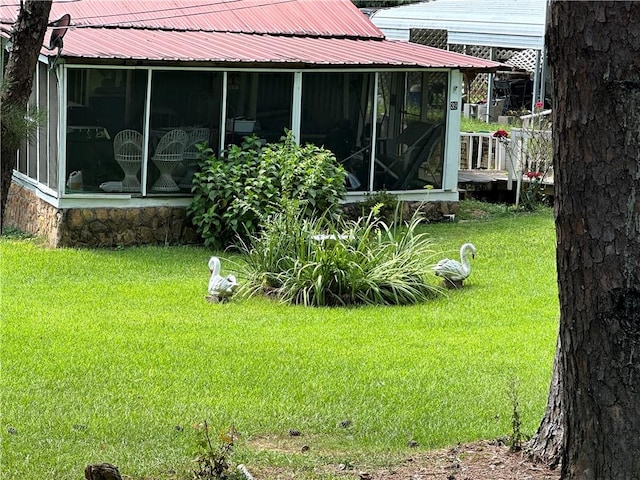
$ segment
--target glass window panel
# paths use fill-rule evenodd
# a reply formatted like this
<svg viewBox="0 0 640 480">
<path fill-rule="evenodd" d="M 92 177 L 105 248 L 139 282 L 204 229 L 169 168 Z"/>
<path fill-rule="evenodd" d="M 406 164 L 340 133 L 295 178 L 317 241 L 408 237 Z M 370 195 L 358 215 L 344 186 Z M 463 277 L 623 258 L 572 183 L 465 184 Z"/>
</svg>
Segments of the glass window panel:
<svg viewBox="0 0 640 480">
<path fill-rule="evenodd" d="M 27 151 L 27 173 L 30 178 L 37 180 L 38 178 L 38 159 L 37 136 L 39 133 L 38 129 L 34 132 L 29 132 L 29 140 L 26 145 Z M 37 95 L 37 69 L 36 71 L 33 80 L 31 93 L 29 99 L 28 112 L 33 113 L 37 113 L 38 96 Z"/>
<path fill-rule="evenodd" d="M 114 156 L 114 139 L 121 130 L 134 130 L 142 134 L 143 128 L 147 72 L 142 70 L 104 69 L 69 69 L 68 76 L 66 165 L 65 174 L 66 191 L 70 193 L 89 192 L 123 192 L 124 170 Z M 140 187 L 136 189 L 130 192 L 140 191 Z"/>
<path fill-rule="evenodd" d="M 27 163 L 28 155 L 28 141 L 24 140 L 17 154 L 17 160 L 16 169 L 17 171 L 26 175 L 28 174 L 28 161 Z"/>
<path fill-rule="evenodd" d="M 38 89 L 38 111 L 43 120 L 38 132 L 39 158 L 38 179 L 41 184 L 49 185 L 48 146 L 48 87 L 47 83 L 48 67 L 40 62 L 38 64 L 38 76 L 39 80 Z"/>
<path fill-rule="evenodd" d="M 441 188 L 444 162 L 444 145 L 446 130 L 447 96 L 448 74 L 444 72 L 408 72 L 406 73 L 385 73 L 380 76 L 378 95 L 378 118 L 377 127 L 378 149 L 376 155 L 374 179 L 374 189 L 379 190 L 407 190 L 420 189 L 428 187 Z"/>
<path fill-rule="evenodd" d="M 58 189 L 58 139 L 57 134 L 59 106 L 58 105 L 58 97 L 57 82 L 55 76 L 55 71 L 49 72 L 50 78 L 48 85 L 49 92 L 48 99 L 47 121 L 48 127 L 48 141 L 49 177 L 49 187 L 57 191 Z"/>
<path fill-rule="evenodd" d="M 372 126 L 372 106 L 374 74 L 362 73 L 307 73 L 303 75 L 301 142 L 323 146 L 332 151 L 348 172 L 347 189 L 351 191 L 362 191 L 368 189 L 370 165 L 370 149 Z"/>
<path fill-rule="evenodd" d="M 220 134 L 222 86 L 223 72 L 167 71 L 153 72 L 152 87 L 149 148 L 150 156 L 148 164 L 147 181 L 149 193 L 190 193 L 192 178 L 198 166 L 196 143 L 206 142 L 217 152 Z"/>
<path fill-rule="evenodd" d="M 266 143 L 278 142 L 283 135 L 285 130 L 291 128 L 291 113 L 293 94 L 293 73 L 270 73 L 228 72 L 228 78 L 225 144 L 239 144 L 245 136 L 254 133 Z"/>
</svg>

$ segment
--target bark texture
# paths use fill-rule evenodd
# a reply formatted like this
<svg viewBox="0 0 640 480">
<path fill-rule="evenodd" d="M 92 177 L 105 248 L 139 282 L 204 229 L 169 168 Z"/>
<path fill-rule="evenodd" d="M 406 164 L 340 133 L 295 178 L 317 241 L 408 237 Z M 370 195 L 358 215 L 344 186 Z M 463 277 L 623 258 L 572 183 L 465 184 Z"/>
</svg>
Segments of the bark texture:
<svg viewBox="0 0 640 480">
<path fill-rule="evenodd" d="M 31 92 L 38 57 L 47 30 L 47 26 L 52 0 L 26 0 L 20 9 L 11 36 L 12 47 L 4 74 L 4 81 L 0 101 L 1 114 L 0 119 L 1 126 L 0 161 L 0 230 L 3 222 L 6 202 L 16 158 L 16 153 L 24 138 L 20 129 L 12 119 L 17 115 L 24 115 Z"/>
<path fill-rule="evenodd" d="M 640 29 L 636 20 L 640 17 L 640 2 L 579 2 L 558 0 L 551 2 L 547 41 L 554 80 L 553 90 L 557 252 L 558 276 L 561 316 L 560 326 L 561 354 L 559 358 L 564 416 L 564 441 L 561 475 L 562 479 L 640 479 L 640 265 Z"/>
<path fill-rule="evenodd" d="M 536 433 L 529 443 L 528 448 L 529 452 L 537 459 L 544 461 L 550 468 L 555 469 L 561 461 L 563 434 L 562 386 L 561 381 L 562 379 L 559 373 L 559 360 L 561 357 L 561 347 L 560 338 L 558 337 L 555 357 L 554 360 L 552 377 L 545 415 Z"/>
</svg>

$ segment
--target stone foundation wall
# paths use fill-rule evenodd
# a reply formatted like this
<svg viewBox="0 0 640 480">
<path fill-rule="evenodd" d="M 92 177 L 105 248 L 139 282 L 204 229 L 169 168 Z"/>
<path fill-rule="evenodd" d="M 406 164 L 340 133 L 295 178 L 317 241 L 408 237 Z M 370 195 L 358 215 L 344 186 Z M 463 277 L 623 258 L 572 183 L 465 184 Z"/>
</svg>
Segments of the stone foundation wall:
<svg viewBox="0 0 640 480">
<path fill-rule="evenodd" d="M 186 216 L 186 209 L 175 207 L 146 207 L 144 208 L 112 208 L 68 209 L 64 211 L 61 226 L 61 246 L 107 247 L 158 244 L 162 245 L 175 244 L 198 243 L 199 238 Z"/>
<path fill-rule="evenodd" d="M 35 193 L 13 183 L 7 203 L 5 225 L 33 234 L 45 239 L 50 247 L 109 247 L 154 244 L 176 244 L 199 243 L 200 239 L 186 216 L 186 209 L 182 207 L 110 208 L 58 209 L 37 197 Z"/>
<path fill-rule="evenodd" d="M 449 220 L 451 215 L 457 215 L 460 209 L 459 201 L 438 201 L 434 202 L 409 202 L 409 210 L 412 214 L 417 208 L 420 208 L 426 218 L 431 221 L 436 221 Z"/>
<path fill-rule="evenodd" d="M 59 246 L 60 236 L 59 226 L 63 214 L 55 207 L 37 197 L 35 193 L 22 186 L 12 183 L 7 200 L 5 216 L 5 227 L 14 228 L 27 233 L 35 235 L 44 239 L 49 246 L 54 247 Z"/>
<path fill-rule="evenodd" d="M 194 244 L 202 241 L 186 216 L 186 208 L 180 207 L 110 208 L 91 208 L 57 209 L 38 197 L 35 193 L 14 183 L 11 188 L 7 203 L 5 226 L 15 228 L 44 238 L 50 247 L 108 247 L 159 244 Z M 424 216 L 433 221 L 439 221 L 459 211 L 459 202 L 405 202 L 403 206 L 403 218 L 409 218 L 417 208 L 421 208 Z M 362 206 L 358 204 L 346 204 L 344 210 L 346 215 L 355 218 L 362 214 Z"/>
<path fill-rule="evenodd" d="M 409 219 L 419 207 L 423 217 L 430 221 L 441 221 L 449 218 L 448 216 L 458 214 L 460 207 L 459 202 L 449 201 L 417 202 L 403 202 L 402 218 Z M 356 220 L 364 213 L 366 216 L 367 212 L 363 212 L 363 207 L 361 203 L 352 203 L 343 205 L 343 212 L 351 219 Z"/>
</svg>

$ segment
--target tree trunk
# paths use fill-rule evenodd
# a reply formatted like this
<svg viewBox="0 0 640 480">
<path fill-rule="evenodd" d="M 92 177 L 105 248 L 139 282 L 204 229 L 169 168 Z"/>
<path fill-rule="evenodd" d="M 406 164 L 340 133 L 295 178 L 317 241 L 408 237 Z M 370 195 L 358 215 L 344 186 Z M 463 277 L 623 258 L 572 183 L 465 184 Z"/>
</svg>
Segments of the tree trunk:
<svg viewBox="0 0 640 480">
<path fill-rule="evenodd" d="M 561 393 L 562 389 L 561 378 L 559 374 L 559 361 L 561 354 L 561 348 L 560 339 L 558 336 L 555 358 L 554 358 L 552 378 L 545 415 L 536 433 L 529 443 L 528 448 L 529 452 L 537 459 L 541 460 L 548 464 L 550 468 L 556 468 L 560 462 L 562 451 L 563 429 L 562 398 Z"/>
<path fill-rule="evenodd" d="M 553 112 L 556 203 L 557 264 L 561 318 L 560 323 L 561 353 L 559 359 L 564 417 L 564 440 L 561 479 L 640 479 L 640 311 L 640 91 L 640 30 L 636 21 L 640 16 L 640 2 L 626 1 L 591 2 L 555 1 L 551 2 L 547 41 L 553 76 Z"/>
<path fill-rule="evenodd" d="M 38 56 L 42 46 L 46 31 L 52 0 L 26 0 L 21 6 L 17 19 L 13 27 L 11 38 L 12 47 L 4 74 L 4 81 L 0 101 L 1 112 L 0 173 L 0 233 L 3 225 L 7 197 L 15 164 L 17 150 L 24 139 L 20 129 L 11 120 L 17 112 L 21 114 L 26 114 L 26 107 L 31 93 Z"/>
</svg>

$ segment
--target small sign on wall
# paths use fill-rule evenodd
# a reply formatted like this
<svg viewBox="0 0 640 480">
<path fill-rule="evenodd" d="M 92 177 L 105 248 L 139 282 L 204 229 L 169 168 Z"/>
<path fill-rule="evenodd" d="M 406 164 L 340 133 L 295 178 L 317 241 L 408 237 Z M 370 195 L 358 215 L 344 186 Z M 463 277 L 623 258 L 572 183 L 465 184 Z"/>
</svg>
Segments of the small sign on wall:
<svg viewBox="0 0 640 480">
<path fill-rule="evenodd" d="M 458 110 L 459 101 L 451 101 L 450 104 L 450 110 Z"/>
</svg>

